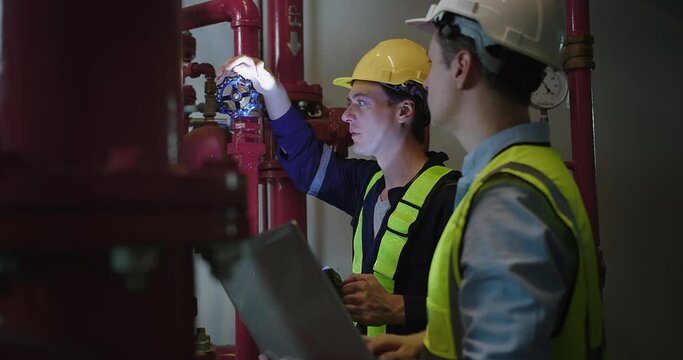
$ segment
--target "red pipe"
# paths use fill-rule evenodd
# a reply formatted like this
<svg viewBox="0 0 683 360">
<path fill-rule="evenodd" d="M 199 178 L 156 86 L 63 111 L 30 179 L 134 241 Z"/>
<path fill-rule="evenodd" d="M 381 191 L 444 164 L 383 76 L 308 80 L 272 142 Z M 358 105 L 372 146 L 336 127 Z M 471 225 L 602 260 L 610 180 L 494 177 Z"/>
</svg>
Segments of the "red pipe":
<svg viewBox="0 0 683 360">
<path fill-rule="evenodd" d="M 260 58 L 259 49 L 259 33 L 261 26 L 260 13 L 255 3 L 251 0 L 213 0 L 207 2 L 183 8 L 182 13 L 182 30 L 190 30 L 196 28 L 223 22 L 230 22 L 234 33 L 234 55 L 242 54 Z"/>
<path fill-rule="evenodd" d="M 599 247 L 599 224 L 597 204 L 597 196 L 595 174 L 595 149 L 591 77 L 591 65 L 566 68 L 569 86 L 573 162 L 575 178 L 581 192 L 592 226 L 596 246 Z M 566 0 L 566 29 L 568 38 L 570 42 L 574 39 L 592 39 L 590 32 L 589 5 L 588 0 Z M 590 58 L 588 63 L 592 64 L 592 48 Z"/>
<path fill-rule="evenodd" d="M 234 133 L 232 137 L 232 141 L 228 146 L 227 151 L 237 163 L 239 168 L 247 179 L 247 189 L 249 205 L 248 212 L 250 234 L 258 234 L 258 188 L 259 178 L 258 171 L 261 158 L 265 153 L 265 144 L 261 142 L 258 118 L 239 118 L 235 120 L 233 125 Z"/>
<path fill-rule="evenodd" d="M 305 234 L 307 228 L 306 213 L 306 200 L 305 195 L 298 191 L 283 171 L 282 175 L 275 178 L 271 186 L 270 196 L 272 209 L 271 214 L 271 222 L 272 226 L 276 226 L 284 224 L 294 219 Z"/>
<path fill-rule="evenodd" d="M 195 57 L 196 53 L 196 40 L 189 31 L 183 31 L 182 34 L 183 58 L 183 63 L 188 63 L 192 61 Z"/>
<path fill-rule="evenodd" d="M 183 75 L 182 79 L 183 103 L 184 108 L 187 106 L 194 106 L 196 103 L 196 92 L 193 86 L 185 84 L 185 79 L 187 76 L 185 73 L 186 69 L 184 68 L 195 58 L 196 52 L 196 40 L 189 31 L 183 31 L 182 34 L 183 67 Z M 180 135 L 186 135 L 190 124 L 190 113 L 183 112 L 183 121 L 180 127 Z M 180 152 L 183 153 L 182 142 Z"/>
<path fill-rule="evenodd" d="M 234 123 L 241 123 L 245 125 L 246 129 L 235 131 L 231 143 L 228 144 L 227 151 L 237 163 L 242 174 L 246 177 L 247 191 L 247 199 L 248 203 L 247 214 L 249 221 L 249 230 L 250 234 L 258 234 L 258 214 L 259 210 L 258 193 L 258 188 L 259 178 L 258 173 L 261 156 L 265 154 L 265 146 L 257 136 L 258 126 L 258 122 L 248 122 L 243 119 L 236 119 Z M 246 328 L 239 317 L 236 313 L 235 329 L 236 349 L 236 358 L 239 360 L 253 360 L 258 358 L 259 352 L 257 347 Z M 249 135 L 255 136 L 251 139 Z"/>
<path fill-rule="evenodd" d="M 293 184 L 287 175 L 277 163 L 270 162 L 265 165 L 276 165 L 276 168 L 266 169 L 262 168 L 261 175 L 264 184 L 270 187 L 269 192 L 265 192 L 268 196 L 270 207 L 266 221 L 265 228 L 275 227 L 286 223 L 292 220 L 296 221 L 301 230 L 305 232 L 307 227 L 306 216 L 306 201 L 305 194 L 301 193 Z"/>
<path fill-rule="evenodd" d="M 303 38 L 304 21 L 303 16 L 303 0 L 269 0 L 267 5 L 269 29 L 268 34 L 268 46 L 269 52 L 268 63 L 272 71 L 280 80 L 288 91 L 291 99 L 295 102 L 302 100 L 311 103 L 318 103 L 322 101 L 321 90 L 319 86 L 310 86 L 304 82 L 303 53 L 304 53 Z M 304 234 L 306 234 L 306 195 L 295 188 L 279 165 L 274 159 L 275 144 L 268 129 L 265 136 L 270 149 L 263 174 L 271 185 L 269 217 L 271 226 L 276 226 L 287 222 L 291 220 L 295 220 Z"/>
<path fill-rule="evenodd" d="M 274 73 L 280 80 L 284 84 L 295 84 L 304 79 L 303 56 L 304 51 L 303 44 L 303 0 L 269 0 L 268 5 L 269 41 L 268 43 L 269 55 L 268 62 Z"/>
<path fill-rule="evenodd" d="M 226 160 L 227 133 L 226 130 L 220 127 L 214 122 L 208 122 L 204 125 L 196 128 L 183 137 L 182 144 L 182 149 L 180 158 L 182 163 L 188 170 L 195 171 L 199 171 L 209 162 L 222 162 Z"/>
<path fill-rule="evenodd" d="M 234 55 L 248 55 L 254 57 L 260 57 L 259 48 L 259 35 L 261 24 L 259 9 L 252 0 L 214 0 L 188 7 L 182 9 L 182 30 L 187 30 L 222 22 L 230 22 L 234 33 Z M 239 130 L 228 145 L 228 152 L 238 164 L 240 171 L 245 175 L 247 182 L 247 196 L 249 225 L 251 234 L 258 234 L 258 165 L 261 157 L 265 152 L 265 147 L 258 137 L 254 142 L 244 142 Z M 235 324 L 236 332 L 236 357 L 240 360 L 250 360 L 258 358 L 258 350 L 246 328 L 237 315 Z"/>
<path fill-rule="evenodd" d="M 183 66 L 183 76 L 185 77 L 196 78 L 203 74 L 207 78 L 215 79 L 216 75 L 213 65 L 206 63 L 191 63 Z"/>
</svg>

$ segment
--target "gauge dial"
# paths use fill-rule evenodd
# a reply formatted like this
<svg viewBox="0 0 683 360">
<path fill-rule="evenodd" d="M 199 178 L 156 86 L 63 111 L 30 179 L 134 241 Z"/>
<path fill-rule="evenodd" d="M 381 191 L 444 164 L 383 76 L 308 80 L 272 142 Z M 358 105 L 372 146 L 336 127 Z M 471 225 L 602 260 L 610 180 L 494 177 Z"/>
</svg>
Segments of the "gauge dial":
<svg viewBox="0 0 683 360">
<path fill-rule="evenodd" d="M 538 109 L 549 109 L 554 108 L 561 104 L 566 98 L 568 90 L 568 86 L 566 76 L 563 71 L 556 71 L 548 67 L 545 71 L 546 73 L 544 78 L 538 89 L 531 94 L 531 105 Z"/>
</svg>

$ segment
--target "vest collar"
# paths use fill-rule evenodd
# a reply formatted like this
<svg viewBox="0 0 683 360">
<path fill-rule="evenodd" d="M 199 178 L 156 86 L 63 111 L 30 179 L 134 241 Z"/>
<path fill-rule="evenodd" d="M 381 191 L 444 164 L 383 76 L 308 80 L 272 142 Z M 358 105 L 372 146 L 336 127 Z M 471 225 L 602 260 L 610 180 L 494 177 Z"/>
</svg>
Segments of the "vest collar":
<svg viewBox="0 0 683 360">
<path fill-rule="evenodd" d="M 534 123 L 519 124 L 501 131 L 486 139 L 473 150 L 465 156 L 462 167 L 462 176 L 459 181 L 455 199 L 455 206 L 462 200 L 474 179 L 489 162 L 498 154 L 512 145 L 523 143 L 528 144 L 545 144 L 549 143 L 549 128 L 547 123 L 534 122 Z"/>
</svg>

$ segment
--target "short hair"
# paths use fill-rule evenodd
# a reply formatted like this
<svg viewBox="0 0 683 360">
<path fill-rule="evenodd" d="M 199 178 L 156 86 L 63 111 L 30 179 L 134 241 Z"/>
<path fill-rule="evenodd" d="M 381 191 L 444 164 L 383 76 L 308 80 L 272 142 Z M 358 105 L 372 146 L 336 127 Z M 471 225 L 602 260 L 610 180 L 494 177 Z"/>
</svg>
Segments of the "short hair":
<svg viewBox="0 0 683 360">
<path fill-rule="evenodd" d="M 456 31 L 448 30 L 444 31 L 444 26 L 439 29 L 437 38 L 442 50 L 443 59 L 448 68 L 457 53 L 462 50 L 466 50 L 474 56 L 486 84 L 498 94 L 518 105 L 529 106 L 531 93 L 539 87 L 544 77 L 545 64 L 522 54 L 497 45 L 487 47 L 485 51 L 502 62 L 499 72 L 494 73 L 488 70 L 482 63 L 476 49 L 473 39 L 460 33 L 456 26 Z M 448 28 L 453 25 L 444 25 Z"/>
<path fill-rule="evenodd" d="M 427 93 L 422 84 L 409 80 L 406 84 L 398 85 L 379 83 L 389 99 L 388 101 L 389 105 L 395 105 L 405 100 L 409 100 L 413 101 L 415 105 L 413 118 L 411 122 L 411 132 L 414 138 L 418 143 L 423 144 L 425 139 L 425 128 L 430 124 L 430 113 L 426 101 L 427 97 Z"/>
</svg>

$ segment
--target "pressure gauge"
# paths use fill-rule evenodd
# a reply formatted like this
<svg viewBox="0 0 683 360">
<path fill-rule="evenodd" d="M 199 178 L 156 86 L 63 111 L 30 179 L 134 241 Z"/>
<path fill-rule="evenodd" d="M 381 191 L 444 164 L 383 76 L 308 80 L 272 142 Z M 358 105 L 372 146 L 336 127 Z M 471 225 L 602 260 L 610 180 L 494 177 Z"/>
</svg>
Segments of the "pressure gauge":
<svg viewBox="0 0 683 360">
<path fill-rule="evenodd" d="M 565 73 L 562 71 L 557 71 L 549 67 L 545 71 L 545 76 L 538 89 L 531 94 L 531 105 L 535 108 L 542 110 L 545 110 L 554 108 L 561 104 L 566 98 L 568 90 L 568 85 Z"/>
</svg>

